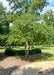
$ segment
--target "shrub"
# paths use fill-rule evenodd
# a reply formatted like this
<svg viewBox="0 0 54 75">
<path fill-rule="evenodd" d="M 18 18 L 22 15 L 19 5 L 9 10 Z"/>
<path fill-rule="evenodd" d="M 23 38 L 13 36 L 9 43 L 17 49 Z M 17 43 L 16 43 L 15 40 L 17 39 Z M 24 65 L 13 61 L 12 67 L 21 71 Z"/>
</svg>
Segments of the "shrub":
<svg viewBox="0 0 54 75">
<path fill-rule="evenodd" d="M 25 50 L 19 50 L 17 51 L 16 51 L 15 55 L 25 55 Z"/>
<path fill-rule="evenodd" d="M 30 56 L 32 54 L 37 54 L 41 53 L 41 49 L 39 48 L 32 48 L 29 52 Z"/>
<path fill-rule="evenodd" d="M 9 47 L 10 48 L 6 48 L 5 52 L 5 56 L 6 55 L 12 56 L 15 55 L 15 50 L 13 50 L 13 49 Z"/>
<path fill-rule="evenodd" d="M 13 56 L 18 55 L 25 55 L 25 50 L 14 50 L 11 48 L 6 48 L 5 53 L 5 55 Z M 41 53 L 41 49 L 39 48 L 31 48 L 33 49 L 29 50 L 29 55 L 33 54 L 37 54 Z"/>
<path fill-rule="evenodd" d="M 5 55 L 11 56 L 18 55 L 25 55 L 25 50 L 13 50 L 13 49 L 9 47 L 10 48 L 6 48 L 5 53 Z"/>
</svg>

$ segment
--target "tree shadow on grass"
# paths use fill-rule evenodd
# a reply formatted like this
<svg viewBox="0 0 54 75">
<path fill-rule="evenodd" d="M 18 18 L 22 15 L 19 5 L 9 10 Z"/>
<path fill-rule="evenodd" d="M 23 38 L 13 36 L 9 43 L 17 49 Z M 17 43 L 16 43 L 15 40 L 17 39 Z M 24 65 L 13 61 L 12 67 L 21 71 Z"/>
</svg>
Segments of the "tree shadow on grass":
<svg viewBox="0 0 54 75">
<path fill-rule="evenodd" d="M 5 69 L 1 67 L 0 68 L 0 75 L 11 75 L 11 74 L 14 70 L 18 68 L 19 70 L 19 68 L 15 66 L 13 67 L 12 67 Z"/>
<path fill-rule="evenodd" d="M 51 56 L 52 58 L 53 54 L 47 53 L 45 54 L 47 55 L 40 58 L 36 60 L 40 61 L 47 61 Z"/>
</svg>

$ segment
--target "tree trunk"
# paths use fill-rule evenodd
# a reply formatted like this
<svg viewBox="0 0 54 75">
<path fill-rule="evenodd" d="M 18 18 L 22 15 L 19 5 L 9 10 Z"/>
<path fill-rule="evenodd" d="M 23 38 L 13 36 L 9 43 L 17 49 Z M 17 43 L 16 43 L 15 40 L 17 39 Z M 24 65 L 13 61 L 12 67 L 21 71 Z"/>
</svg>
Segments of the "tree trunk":
<svg viewBox="0 0 54 75">
<path fill-rule="evenodd" d="M 27 54 L 26 47 L 26 43 L 24 44 L 25 50 L 25 59 L 26 57 L 26 52 Z"/>
<path fill-rule="evenodd" d="M 29 55 L 29 46 L 27 42 L 25 44 L 25 58 L 27 59 Z"/>
<path fill-rule="evenodd" d="M 27 59 L 29 56 L 29 47 L 30 47 L 27 42 Z"/>
<path fill-rule="evenodd" d="M 50 38 L 50 47 L 52 47 L 52 38 Z"/>
</svg>

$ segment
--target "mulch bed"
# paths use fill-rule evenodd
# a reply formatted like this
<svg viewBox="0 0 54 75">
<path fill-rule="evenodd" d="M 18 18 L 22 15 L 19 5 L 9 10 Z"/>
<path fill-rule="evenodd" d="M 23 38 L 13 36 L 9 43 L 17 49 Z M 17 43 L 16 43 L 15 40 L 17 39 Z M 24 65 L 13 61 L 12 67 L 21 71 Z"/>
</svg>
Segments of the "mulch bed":
<svg viewBox="0 0 54 75">
<path fill-rule="evenodd" d="M 35 60 L 36 60 L 47 55 L 47 53 L 43 53 L 39 54 L 29 55 L 30 56 L 26 59 L 25 60 L 25 56 L 19 55 L 21 56 L 14 56 L 18 59 L 20 59 L 32 62 Z M 4 51 L 0 51 L 0 60 L 6 57 L 10 57 L 9 56 L 5 56 Z"/>
</svg>

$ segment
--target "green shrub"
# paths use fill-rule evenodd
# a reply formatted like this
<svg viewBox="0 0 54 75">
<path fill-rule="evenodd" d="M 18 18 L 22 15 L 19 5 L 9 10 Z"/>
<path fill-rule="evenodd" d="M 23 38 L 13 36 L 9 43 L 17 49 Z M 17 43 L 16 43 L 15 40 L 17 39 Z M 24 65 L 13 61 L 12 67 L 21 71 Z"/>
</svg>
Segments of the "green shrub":
<svg viewBox="0 0 54 75">
<path fill-rule="evenodd" d="M 32 48 L 29 52 L 30 56 L 32 54 L 37 54 L 41 53 L 41 49 L 39 48 Z"/>
<path fill-rule="evenodd" d="M 15 55 L 15 50 L 13 50 L 13 49 L 9 47 L 10 48 L 6 48 L 5 52 L 5 56 L 6 55 L 12 56 Z"/>
<path fill-rule="evenodd" d="M 25 50 L 19 50 L 17 51 L 16 51 L 15 55 L 25 55 Z"/>
<path fill-rule="evenodd" d="M 11 48 L 6 48 L 5 53 L 5 54 L 10 56 L 21 55 L 25 55 L 25 50 L 14 50 Z M 29 55 L 33 54 L 37 54 L 41 53 L 41 49 L 39 48 L 31 48 L 33 49 L 29 50 Z"/>
<path fill-rule="evenodd" d="M 9 47 L 10 48 L 6 48 L 5 53 L 5 55 L 11 56 L 20 55 L 25 55 L 25 50 L 13 50 L 13 49 Z"/>
</svg>

